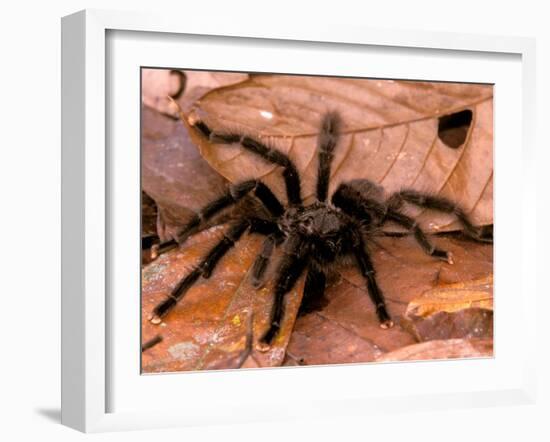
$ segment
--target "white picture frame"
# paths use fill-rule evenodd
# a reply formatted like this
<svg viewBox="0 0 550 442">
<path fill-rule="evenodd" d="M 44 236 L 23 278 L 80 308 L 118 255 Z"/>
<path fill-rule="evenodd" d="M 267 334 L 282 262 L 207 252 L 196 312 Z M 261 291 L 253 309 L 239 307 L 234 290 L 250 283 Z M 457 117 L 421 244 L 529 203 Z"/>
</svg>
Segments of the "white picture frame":
<svg viewBox="0 0 550 442">
<path fill-rule="evenodd" d="M 85 432 L 240 422 L 336 415 L 364 415 L 380 409 L 390 412 L 414 409 L 435 409 L 534 403 L 536 393 L 534 345 L 535 320 L 527 320 L 526 309 L 536 303 L 535 266 L 526 266 L 527 257 L 535 257 L 535 196 L 527 191 L 534 186 L 535 175 L 525 174 L 523 185 L 515 190 L 523 208 L 512 220 L 509 228 L 519 228 L 520 235 L 515 244 L 521 265 L 521 275 L 511 282 L 519 291 L 516 303 L 518 311 L 516 327 L 522 325 L 517 339 L 524 338 L 523 352 L 518 352 L 513 368 L 508 367 L 505 346 L 499 348 L 498 339 L 512 324 L 497 319 L 495 361 L 505 361 L 499 368 L 497 363 L 471 362 L 467 366 L 461 361 L 426 366 L 421 363 L 405 364 L 418 377 L 461 372 L 464 376 L 453 391 L 443 390 L 435 380 L 429 388 L 407 390 L 405 383 L 399 391 L 347 394 L 345 388 L 328 390 L 325 397 L 306 395 L 304 402 L 290 401 L 283 408 L 276 397 L 271 404 L 259 406 L 262 397 L 248 394 L 236 399 L 232 386 L 246 381 L 246 391 L 264 388 L 268 379 L 276 388 L 282 382 L 308 389 L 308 380 L 321 372 L 326 385 L 336 384 L 344 372 L 346 378 L 361 376 L 364 371 L 393 372 L 397 379 L 404 364 L 362 365 L 342 368 L 321 368 L 246 371 L 246 379 L 232 372 L 167 376 L 145 381 L 135 373 L 137 383 L 118 393 L 117 403 L 133 402 L 130 389 L 141 389 L 144 397 L 166 389 L 177 389 L 187 381 L 185 400 L 181 407 L 158 407 L 159 401 L 146 401 L 154 405 L 133 410 L 113 404 L 112 393 L 126 376 L 117 372 L 128 358 L 114 349 L 121 347 L 111 335 L 119 318 L 111 299 L 114 253 L 132 253 L 113 249 L 115 226 L 113 203 L 116 199 L 113 189 L 121 170 L 110 146 L 120 135 L 109 132 L 106 123 L 116 119 L 116 111 L 109 107 L 112 82 L 117 75 L 108 69 L 115 56 L 138 61 L 130 44 L 123 53 L 114 49 L 108 39 L 115 35 L 139 35 L 144 43 L 149 37 L 178 44 L 179 38 L 191 37 L 244 40 L 259 48 L 263 42 L 287 48 L 306 43 L 332 45 L 335 52 L 360 47 L 376 48 L 381 53 L 397 48 L 402 51 L 425 50 L 436 60 L 449 54 L 470 54 L 481 62 L 492 54 L 513 58 L 519 70 L 520 90 L 515 91 L 521 117 L 511 129 L 512 139 L 519 142 L 508 161 L 520 158 L 525 173 L 534 166 L 535 40 L 525 38 L 405 31 L 401 32 L 320 24 L 296 27 L 251 22 L 237 27 L 230 23 L 198 16 L 184 24 L 176 17 L 93 10 L 87 10 L 62 18 L 62 386 L 62 423 Z M 466 383 L 466 379 L 480 374 L 500 381 L 490 384 Z M 220 405 L 200 406 L 201 391 L 213 395 Z M 496 124 L 495 151 L 504 145 L 501 135 L 508 125 Z M 497 158 L 497 174 L 505 174 L 507 164 Z M 137 110 L 139 101 L 124 105 Z M 498 270 L 499 245 L 498 239 L 495 250 Z M 129 351 L 139 351 L 139 339 Z M 214 60 L 221 66 L 226 62 L 221 57 Z M 136 165 L 135 161 L 128 161 L 128 170 Z M 135 123 L 135 115 L 130 113 L 127 118 Z M 231 408 L 223 407 L 231 397 Z M 129 342 L 131 335 L 121 337 Z M 500 306 L 496 296 L 497 313 Z"/>
</svg>

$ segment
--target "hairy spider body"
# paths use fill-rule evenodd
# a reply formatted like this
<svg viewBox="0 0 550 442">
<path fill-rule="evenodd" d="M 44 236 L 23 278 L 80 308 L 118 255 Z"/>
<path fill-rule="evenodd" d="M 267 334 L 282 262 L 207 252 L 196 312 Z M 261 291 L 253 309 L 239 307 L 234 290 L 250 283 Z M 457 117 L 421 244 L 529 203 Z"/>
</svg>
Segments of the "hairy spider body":
<svg viewBox="0 0 550 442">
<path fill-rule="evenodd" d="M 267 350 L 279 332 L 284 315 L 284 298 L 305 271 L 306 275 L 302 306 L 322 297 L 325 290 L 327 270 L 341 257 L 352 257 L 365 280 L 368 293 L 374 305 L 381 327 L 387 328 L 393 325 L 381 291 L 376 280 L 375 270 L 368 251 L 368 244 L 386 222 L 392 222 L 410 231 L 420 246 L 427 254 L 452 264 L 452 254 L 434 247 L 414 219 L 402 212 L 404 203 L 454 214 L 463 225 L 465 234 L 478 241 L 489 241 L 483 230 L 474 226 L 462 209 L 450 200 L 410 190 L 402 190 L 387 197 L 383 188 L 364 178 L 341 183 L 329 199 L 328 191 L 332 158 L 338 142 L 340 121 L 337 113 L 328 113 L 322 118 L 318 142 L 318 173 L 316 189 L 316 201 L 306 207 L 302 204 L 299 175 L 293 162 L 284 154 L 246 135 L 213 132 L 202 120 L 194 123 L 195 128 L 210 141 L 223 144 L 238 143 L 242 148 L 283 169 L 282 174 L 285 184 L 288 206 L 284 206 L 261 180 L 251 179 L 231 186 L 226 193 L 202 208 L 182 229 L 175 240 L 159 245 L 160 252 L 180 245 L 205 222 L 221 211 L 236 204 L 248 195 L 253 195 L 264 208 L 263 213 L 246 214 L 233 222 L 220 242 L 211 249 L 197 266 L 176 285 L 166 299 L 155 307 L 151 320 L 156 324 L 180 301 L 187 291 L 200 277 L 209 278 L 221 258 L 231 249 L 246 231 L 266 236 L 262 248 L 253 265 L 251 275 L 253 285 L 260 286 L 274 249 L 282 246 L 282 256 L 277 265 L 273 289 L 274 296 L 268 328 L 259 340 L 258 349 Z"/>
<path fill-rule="evenodd" d="M 345 234 L 344 230 L 349 225 L 349 217 L 327 203 L 317 202 L 313 204 L 296 210 L 290 210 L 286 212 L 281 221 L 279 228 L 287 238 L 293 232 L 297 232 L 309 242 L 314 247 L 317 252 L 315 256 L 327 263 L 334 261 L 334 259 L 340 252 L 342 239 Z"/>
</svg>

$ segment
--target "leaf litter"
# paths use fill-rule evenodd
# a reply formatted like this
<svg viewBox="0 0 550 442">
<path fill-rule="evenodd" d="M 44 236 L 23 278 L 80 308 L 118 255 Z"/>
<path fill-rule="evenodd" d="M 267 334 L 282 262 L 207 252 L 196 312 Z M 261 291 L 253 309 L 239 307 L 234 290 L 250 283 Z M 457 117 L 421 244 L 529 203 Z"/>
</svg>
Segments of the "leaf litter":
<svg viewBox="0 0 550 442">
<path fill-rule="evenodd" d="M 288 154 L 295 163 L 302 179 L 302 193 L 307 203 L 313 200 L 317 168 L 316 144 L 320 118 L 328 111 L 338 111 L 342 119 L 342 136 L 333 160 L 330 193 L 342 182 L 357 178 L 366 178 L 380 184 L 390 193 L 405 187 L 444 196 L 460 204 L 477 225 L 488 225 L 493 223 L 492 198 L 493 166 L 493 90 L 492 85 L 443 83 L 276 75 L 255 75 L 242 82 L 210 91 L 193 106 L 187 117 L 187 123 L 203 120 L 213 130 L 243 133 L 258 138 Z M 191 136 L 210 165 L 232 183 L 253 177 L 260 178 L 283 200 L 285 194 L 280 169 L 237 147 L 211 143 L 195 130 L 191 130 Z M 440 137 L 440 118 L 469 110 L 473 115 L 464 142 L 459 148 L 450 148 Z M 426 230 L 432 232 L 456 230 L 459 226 L 450 215 L 411 209 L 411 214 L 417 216 Z"/>
<path fill-rule="evenodd" d="M 147 342 L 162 331 L 162 342 L 142 354 L 142 372 L 173 371 L 248 367 L 281 365 L 301 299 L 303 282 L 298 283 L 288 296 L 286 306 L 287 312 L 280 333 L 268 352 L 257 351 L 254 346 L 260 336 L 268 327 L 269 312 L 272 301 L 271 281 L 263 288 L 255 289 L 247 276 L 261 245 L 262 238 L 253 235 L 242 238 L 238 243 L 238 247 L 231 250 L 226 254 L 210 278 L 198 280 L 173 310 L 165 317 L 160 325 L 151 324 L 149 318 L 154 307 L 170 293 L 172 287 L 196 265 L 210 247 L 220 240 L 225 226 L 208 229 L 192 236 L 182 248 L 163 254 L 155 261 L 145 266 L 142 273 L 142 341 Z M 253 343 L 247 345 L 247 339 L 252 339 Z M 250 354 L 242 360 L 243 353 Z"/>
<path fill-rule="evenodd" d="M 199 280 L 159 328 L 146 321 L 152 309 L 220 236 L 219 226 L 193 235 L 181 249 L 170 252 L 144 268 L 142 299 L 143 343 L 162 332 L 162 341 L 142 353 L 143 372 L 175 371 L 205 369 L 360 362 L 422 358 L 461 357 L 492 354 L 492 281 L 484 299 L 476 304 L 463 299 L 462 307 L 426 309 L 431 297 L 453 292 L 454 297 L 474 291 L 479 280 L 492 278 L 492 245 L 474 243 L 455 235 L 434 236 L 433 241 L 454 253 L 455 266 L 425 256 L 411 237 L 381 237 L 372 247 L 374 264 L 396 326 L 389 330 L 380 330 L 363 279 L 352 266 L 335 270 L 326 294 L 327 302 L 319 310 L 298 317 L 304 277 L 287 297 L 287 317 L 280 337 L 268 353 L 256 352 L 253 343 L 264 330 L 272 300 L 270 283 L 258 290 L 251 287 L 246 276 L 262 241 L 254 236 L 244 237 L 224 258 L 210 279 Z M 318 117 L 327 109 L 338 108 L 343 115 L 344 135 L 334 162 L 331 189 L 344 180 L 360 177 L 371 178 L 393 191 L 405 185 L 458 200 L 478 224 L 492 224 L 492 88 L 484 85 L 468 85 L 371 80 L 368 85 L 356 80 L 262 75 L 210 91 L 186 113 L 178 136 L 172 128 L 172 140 L 186 138 L 187 148 L 198 145 L 201 157 L 232 183 L 253 176 L 262 178 L 284 201 L 284 191 L 279 171 L 234 146 L 210 144 L 188 125 L 198 117 L 217 130 L 221 128 L 251 134 L 289 153 L 303 176 L 303 195 L 311 199 L 316 167 L 315 148 Z M 212 198 L 204 193 L 219 194 L 225 182 L 219 181 L 204 192 L 182 189 L 157 193 L 161 207 L 171 207 L 174 213 L 182 209 L 193 211 Z M 458 227 L 448 216 L 411 210 L 411 215 L 419 215 L 424 229 L 432 232 L 453 230 Z M 473 113 L 470 127 L 447 123 L 445 134 L 441 130 L 442 116 L 453 115 L 467 108 Z M 168 224 L 176 226 L 189 215 L 176 213 Z M 194 204 L 181 203 L 181 194 L 199 198 Z M 451 284 L 475 286 L 462 291 Z M 155 187 L 157 178 L 153 172 L 148 179 Z M 179 184 L 191 181 L 177 177 Z"/>
</svg>

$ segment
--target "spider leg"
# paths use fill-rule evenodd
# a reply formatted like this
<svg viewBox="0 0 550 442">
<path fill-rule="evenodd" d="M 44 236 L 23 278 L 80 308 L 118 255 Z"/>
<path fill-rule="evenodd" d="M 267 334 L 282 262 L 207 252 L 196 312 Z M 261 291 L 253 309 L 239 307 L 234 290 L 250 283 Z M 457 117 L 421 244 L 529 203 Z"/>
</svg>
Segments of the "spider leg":
<svg viewBox="0 0 550 442">
<path fill-rule="evenodd" d="M 225 194 L 208 204 L 195 214 L 179 232 L 176 240 L 172 240 L 156 245 L 152 253 L 153 260 L 159 255 L 175 248 L 182 243 L 198 228 L 201 223 L 210 219 L 222 210 L 238 202 L 252 190 L 256 196 L 273 217 L 277 218 L 283 214 L 284 209 L 278 199 L 264 183 L 258 180 L 248 180 L 237 184 L 233 185 Z"/>
<path fill-rule="evenodd" d="M 253 190 L 258 198 L 274 217 L 279 217 L 284 211 L 283 207 L 275 196 L 265 184 L 258 180 L 248 180 L 232 186 L 225 194 L 208 204 L 197 213 L 191 219 L 184 227 L 178 236 L 178 242 L 180 243 L 186 239 L 189 234 L 203 222 L 211 218 L 225 208 L 236 203 Z"/>
<path fill-rule="evenodd" d="M 267 236 L 262 246 L 262 248 L 253 265 L 252 270 L 252 283 L 254 287 L 259 287 L 261 284 L 261 280 L 269 262 L 271 255 L 276 244 L 282 240 L 282 234 L 276 222 L 257 218 L 252 218 L 251 221 L 250 233 L 258 233 Z"/>
<path fill-rule="evenodd" d="M 432 244 L 431 244 L 426 235 L 418 225 L 414 219 L 394 209 L 389 208 L 385 219 L 393 221 L 409 230 L 413 232 L 415 238 L 426 254 L 446 261 L 450 264 L 453 264 L 452 253 L 437 248 Z"/>
<path fill-rule="evenodd" d="M 221 133 L 213 132 L 203 121 L 197 121 L 194 125 L 202 134 L 213 142 L 230 144 L 235 143 L 240 143 L 243 148 L 271 163 L 284 167 L 283 176 L 285 181 L 288 203 L 293 206 L 301 204 L 301 191 L 300 178 L 296 167 L 289 157 L 281 152 L 247 136 L 229 133 Z"/>
<path fill-rule="evenodd" d="M 308 270 L 305 282 L 304 293 L 299 313 L 301 315 L 317 310 L 322 303 L 326 285 L 326 275 L 320 266 L 313 262 L 308 265 Z"/>
<path fill-rule="evenodd" d="M 464 233 L 471 238 L 481 242 L 492 242 L 492 237 L 482 228 L 475 227 L 462 208 L 455 203 L 445 198 L 431 195 L 411 190 L 402 190 L 393 194 L 388 200 L 389 204 L 398 207 L 402 201 L 424 208 L 436 210 L 441 212 L 454 214 L 462 225 L 464 229 Z"/>
<path fill-rule="evenodd" d="M 213 270 L 221 258 L 226 254 L 228 250 L 232 248 L 238 240 L 250 225 L 249 221 L 245 220 L 231 227 L 228 232 L 217 245 L 212 248 L 200 265 L 202 272 L 202 278 L 208 279 L 211 275 Z"/>
<path fill-rule="evenodd" d="M 324 117 L 322 122 L 318 140 L 318 155 L 319 161 L 316 193 L 318 201 L 326 201 L 327 197 L 330 177 L 331 165 L 333 158 L 333 152 L 339 136 L 339 129 L 340 123 L 338 115 L 334 113 L 327 113 Z"/>
<path fill-rule="evenodd" d="M 342 183 L 333 194 L 331 200 L 334 205 L 339 208 L 345 213 L 363 223 L 369 224 L 383 219 L 386 214 L 386 207 L 374 198 L 366 197 L 349 183 Z"/>
<path fill-rule="evenodd" d="M 256 259 L 253 265 L 252 270 L 252 284 L 254 287 L 258 287 L 261 285 L 263 276 L 266 270 L 273 251 L 277 242 L 278 236 L 273 234 L 267 237 L 264 241 L 261 252 Z"/>
<path fill-rule="evenodd" d="M 369 295 L 374 305 L 375 305 L 376 313 L 382 328 L 389 328 L 393 326 L 393 322 L 391 319 L 386 307 L 383 295 L 376 281 L 374 267 L 363 240 L 358 234 L 357 236 L 358 246 L 354 248 L 354 253 L 358 267 L 366 281 Z"/>
<path fill-rule="evenodd" d="M 270 315 L 270 327 L 260 339 L 257 348 L 261 351 L 265 351 L 269 349 L 271 343 L 279 331 L 281 326 L 281 322 L 284 312 L 284 297 L 293 287 L 305 268 L 308 252 L 308 247 L 304 240 L 298 235 L 291 235 L 287 240 L 283 256 L 278 269 L 274 290 L 274 301 Z"/>
<path fill-rule="evenodd" d="M 232 226 L 220 241 L 213 247 L 196 267 L 182 279 L 172 290 L 165 300 L 158 304 L 154 309 L 150 321 L 156 324 L 160 323 L 162 317 L 172 310 L 187 291 L 198 279 L 201 275 L 205 278 L 209 278 L 213 270 L 219 261 L 250 226 L 250 220 L 242 220 Z"/>
</svg>

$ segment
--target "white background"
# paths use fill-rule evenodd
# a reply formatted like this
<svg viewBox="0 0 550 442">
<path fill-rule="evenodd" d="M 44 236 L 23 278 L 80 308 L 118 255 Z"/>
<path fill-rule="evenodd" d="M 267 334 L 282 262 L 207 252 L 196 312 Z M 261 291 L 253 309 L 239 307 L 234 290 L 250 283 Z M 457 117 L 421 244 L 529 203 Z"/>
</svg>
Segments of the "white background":
<svg viewBox="0 0 550 442">
<path fill-rule="evenodd" d="M 38 439 L 81 440 L 87 437 L 103 440 L 197 439 L 202 440 L 333 440 L 373 439 L 396 440 L 465 440 L 500 439 L 507 435 L 512 439 L 549 440 L 550 370 L 548 328 L 539 322 L 539 377 L 540 405 L 454 411 L 414 412 L 365 418 L 260 424 L 196 429 L 151 431 L 85 436 L 59 425 L 60 291 L 60 17 L 84 7 L 160 11 L 181 16 L 182 23 L 193 18 L 193 7 L 202 13 L 225 15 L 231 20 L 268 20 L 282 23 L 317 20 L 376 27 L 533 36 L 537 37 L 539 95 L 537 105 L 538 132 L 540 155 L 538 161 L 539 189 L 550 191 L 545 163 L 549 160 L 545 129 L 550 119 L 548 108 L 550 68 L 550 36 L 547 13 L 540 2 L 525 0 L 508 9 L 499 2 L 462 1 L 458 2 L 426 1 L 393 1 L 361 6 L 356 2 L 315 3 L 315 10 L 304 1 L 249 2 L 192 2 L 177 2 L 178 6 L 166 1 L 74 1 L 43 2 L 23 1 L 3 6 L 0 19 L 2 66 L 0 70 L 0 118 L 2 159 L 0 177 L 3 200 L 0 221 L 2 240 L 0 293 L 2 297 L 0 395 L 0 434 L 6 440 Z M 544 226 L 549 225 L 548 208 L 541 205 L 548 197 L 539 195 L 539 303 L 532 311 L 550 311 L 542 276 L 543 248 L 549 246 Z"/>
</svg>

